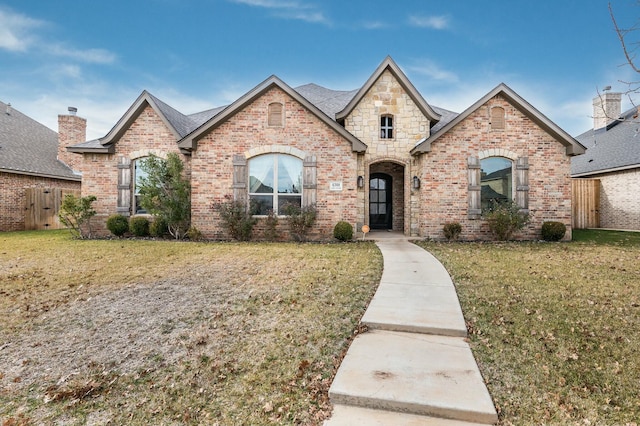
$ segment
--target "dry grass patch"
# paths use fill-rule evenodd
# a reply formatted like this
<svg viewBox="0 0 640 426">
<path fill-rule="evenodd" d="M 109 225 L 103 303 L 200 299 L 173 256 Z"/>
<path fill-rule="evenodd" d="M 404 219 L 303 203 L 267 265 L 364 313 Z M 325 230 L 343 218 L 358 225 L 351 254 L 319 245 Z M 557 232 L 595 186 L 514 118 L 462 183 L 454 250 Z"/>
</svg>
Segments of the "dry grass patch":
<svg viewBox="0 0 640 426">
<path fill-rule="evenodd" d="M 500 244 L 458 243 L 448 244 L 420 243 L 447 267 L 456 285 L 470 335 L 472 348 L 499 413 L 500 425 L 540 424 L 593 425 L 635 425 L 640 416 L 640 399 L 638 392 L 640 337 L 640 246 L 636 244 L 601 244 L 586 243 L 504 243 Z"/>
<path fill-rule="evenodd" d="M 327 390 L 336 369 L 380 278 L 383 259 L 373 243 L 339 244 L 282 244 L 190 243 L 122 240 L 88 241 L 71 240 L 64 232 L 0 234 L 0 418 L 9 424 L 33 423 L 40 424 L 321 424 L 329 409 Z"/>
</svg>

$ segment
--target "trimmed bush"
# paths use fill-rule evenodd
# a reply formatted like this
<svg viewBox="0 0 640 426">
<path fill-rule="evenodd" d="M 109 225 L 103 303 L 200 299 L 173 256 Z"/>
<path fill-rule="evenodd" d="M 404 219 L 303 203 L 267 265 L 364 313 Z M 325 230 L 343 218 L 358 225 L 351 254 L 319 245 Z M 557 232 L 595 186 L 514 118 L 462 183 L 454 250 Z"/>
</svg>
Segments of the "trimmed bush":
<svg viewBox="0 0 640 426">
<path fill-rule="evenodd" d="M 491 231 L 499 241 L 506 241 L 510 239 L 512 234 L 524 228 L 530 219 L 529 214 L 522 212 L 520 208 L 515 202 L 510 201 L 505 203 L 494 202 L 490 208 L 483 212 L 483 217 L 487 222 Z"/>
<path fill-rule="evenodd" d="M 201 231 L 192 225 L 187 232 L 187 236 L 189 240 L 194 241 L 203 241 L 204 237 Z"/>
<path fill-rule="evenodd" d="M 122 237 L 129 229 L 129 222 L 127 217 L 123 215 L 119 214 L 113 214 L 107 218 L 106 225 L 108 230 L 114 235 L 118 237 Z"/>
<path fill-rule="evenodd" d="M 315 205 L 308 205 L 301 208 L 297 205 L 289 203 L 285 203 L 281 210 L 288 216 L 288 222 L 290 231 L 292 238 L 296 241 L 306 241 L 308 233 L 316 222 L 317 216 L 317 210 Z"/>
<path fill-rule="evenodd" d="M 245 202 L 229 200 L 227 201 L 214 204 L 213 208 L 218 211 L 222 220 L 223 227 L 228 231 L 231 238 L 240 241 L 247 241 L 251 239 L 253 229 L 257 222 L 257 218 L 253 217 L 253 209 L 247 207 Z"/>
<path fill-rule="evenodd" d="M 545 221 L 542 225 L 541 233 L 543 240 L 552 242 L 555 241 L 560 241 L 565 235 L 566 231 L 566 227 L 563 223 L 555 221 Z"/>
<path fill-rule="evenodd" d="M 141 216 L 137 216 L 131 218 L 129 222 L 129 229 L 132 234 L 138 237 L 145 237 L 149 235 L 150 229 L 150 225 L 149 220 L 145 217 Z"/>
<path fill-rule="evenodd" d="M 447 240 L 451 241 L 452 240 L 454 241 L 458 239 L 459 235 L 461 234 L 462 228 L 461 224 L 457 222 L 447 222 L 443 227 L 444 236 L 445 236 Z"/>
<path fill-rule="evenodd" d="M 350 241 L 353 237 L 353 228 L 351 224 L 345 221 L 339 221 L 335 226 L 333 232 L 333 237 L 341 241 Z"/>
<path fill-rule="evenodd" d="M 165 220 L 160 217 L 155 217 L 153 222 L 150 223 L 149 230 L 151 236 L 156 237 L 163 237 L 169 233 L 167 223 Z"/>
</svg>

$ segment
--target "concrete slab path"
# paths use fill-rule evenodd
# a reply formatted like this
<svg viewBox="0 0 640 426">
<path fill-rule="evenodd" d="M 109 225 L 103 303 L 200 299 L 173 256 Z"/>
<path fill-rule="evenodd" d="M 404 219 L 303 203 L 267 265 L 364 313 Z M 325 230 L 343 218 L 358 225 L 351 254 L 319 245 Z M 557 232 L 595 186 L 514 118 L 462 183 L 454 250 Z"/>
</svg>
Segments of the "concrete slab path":
<svg viewBox="0 0 640 426">
<path fill-rule="evenodd" d="M 355 425 L 435 425 L 452 426 L 494 424 L 498 419 L 493 403 L 465 338 L 466 327 L 453 282 L 446 270 L 430 253 L 402 238 L 385 238 L 376 242 L 384 257 L 384 269 L 379 287 L 362 319 L 362 323 L 369 327 L 369 331 L 356 337 L 349 348 L 328 393 L 335 408 L 332 417 L 325 422 L 325 426 Z"/>
</svg>

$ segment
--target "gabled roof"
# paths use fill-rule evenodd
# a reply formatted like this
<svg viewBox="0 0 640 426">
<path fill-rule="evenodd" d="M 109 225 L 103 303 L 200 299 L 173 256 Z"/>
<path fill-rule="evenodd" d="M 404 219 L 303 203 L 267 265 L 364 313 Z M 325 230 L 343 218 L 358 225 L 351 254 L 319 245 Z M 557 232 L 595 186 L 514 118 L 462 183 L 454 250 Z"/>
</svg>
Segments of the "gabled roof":
<svg viewBox="0 0 640 426">
<path fill-rule="evenodd" d="M 550 120 L 505 84 L 501 83 L 471 106 L 437 131 L 414 147 L 411 152 L 412 155 L 429 152 L 431 148 L 431 144 L 469 116 L 495 96 L 501 96 L 522 113 L 544 130 L 556 140 L 566 147 L 566 155 L 578 155 L 585 152 L 585 147 Z"/>
<path fill-rule="evenodd" d="M 302 105 L 327 125 L 351 143 L 353 152 L 362 152 L 366 150 L 367 146 L 330 117 L 326 115 L 323 111 L 285 83 L 276 76 L 271 76 L 227 107 L 180 140 L 178 144 L 180 148 L 188 150 L 195 150 L 197 147 L 197 141 L 224 122 L 272 88 L 277 87 Z"/>
<path fill-rule="evenodd" d="M 58 137 L 57 133 L 4 103 L 0 101 L 0 171 L 28 175 L 76 181 L 80 181 L 81 177 L 75 173 L 63 163 L 57 159 L 58 147 Z"/>
<path fill-rule="evenodd" d="M 390 56 L 387 56 L 347 105 L 340 111 L 335 114 L 335 119 L 341 123 L 353 110 L 385 71 L 391 72 L 412 100 L 426 117 L 431 121 L 432 125 L 439 121 L 441 117 L 425 100 Z"/>
<path fill-rule="evenodd" d="M 106 136 L 96 140 L 89 141 L 69 147 L 68 151 L 79 153 L 85 152 L 102 153 L 110 153 L 114 152 L 114 143 L 121 137 L 147 106 L 151 106 L 158 115 L 178 140 L 188 134 L 204 122 L 223 109 L 221 108 L 213 109 L 190 115 L 185 115 L 170 106 L 148 92 L 145 89 L 136 100 Z"/>
</svg>

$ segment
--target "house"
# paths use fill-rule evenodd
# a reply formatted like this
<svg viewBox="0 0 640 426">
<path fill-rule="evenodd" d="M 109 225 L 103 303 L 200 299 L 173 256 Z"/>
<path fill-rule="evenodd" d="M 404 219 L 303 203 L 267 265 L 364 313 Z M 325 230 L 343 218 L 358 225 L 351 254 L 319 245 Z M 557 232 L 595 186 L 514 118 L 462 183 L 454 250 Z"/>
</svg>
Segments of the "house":
<svg viewBox="0 0 640 426">
<path fill-rule="evenodd" d="M 32 208 L 32 203 L 27 201 L 27 195 L 30 189 L 38 188 L 52 195 L 58 190 L 70 190 L 80 192 L 81 176 L 75 173 L 71 167 L 58 158 L 58 134 L 15 109 L 11 105 L 0 102 L 0 231 L 13 231 L 46 227 L 54 228 L 59 226 L 55 212 L 55 205 L 46 205 L 37 211 Z M 64 155 L 70 157 L 72 162 L 76 158 L 65 152 Z M 45 204 L 50 200 L 44 197 Z"/>
<path fill-rule="evenodd" d="M 391 58 L 387 57 L 357 91 L 335 91 L 313 84 L 293 88 L 273 75 L 229 105 L 185 116 L 145 90 L 104 138 L 70 144 L 67 151 L 82 155 L 83 195 L 97 195 L 96 208 L 102 221 L 113 212 L 133 216 L 141 211 L 136 204 L 136 178 L 141 160 L 152 153 L 162 156 L 174 151 L 183 157 L 192 187 L 192 224 L 208 238 L 225 237 L 220 220 L 211 206 L 228 198 L 259 203 L 261 216 L 272 210 L 278 215 L 285 202 L 301 205 L 316 204 L 319 217 L 312 232 L 314 239 L 331 238 L 334 225 L 343 219 L 359 230 L 364 223 L 373 229 L 397 230 L 407 235 L 442 240 L 444 223 L 455 221 L 462 223 L 462 239 L 490 239 L 490 232 L 481 217 L 483 177 L 507 168 L 507 184 L 490 186 L 504 197 L 513 199 L 533 216 L 530 225 L 518 235 L 523 239 L 538 239 L 542 221 L 555 220 L 565 223 L 571 236 L 571 202 L 570 157 L 584 152 L 584 147 L 503 83 L 459 114 L 430 105 Z"/>
<path fill-rule="evenodd" d="M 637 106 L 621 113 L 621 93 L 604 92 L 593 99 L 594 127 L 575 138 L 587 148 L 586 154 L 572 159 L 571 176 L 576 179 L 597 179 L 599 183 L 599 225 L 603 228 L 630 230 L 640 230 L 640 120 Z"/>
</svg>

